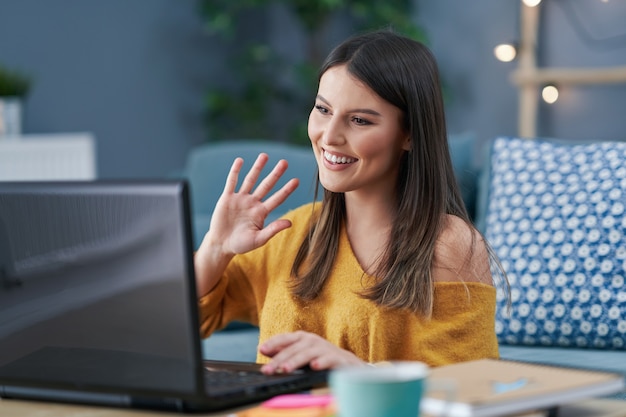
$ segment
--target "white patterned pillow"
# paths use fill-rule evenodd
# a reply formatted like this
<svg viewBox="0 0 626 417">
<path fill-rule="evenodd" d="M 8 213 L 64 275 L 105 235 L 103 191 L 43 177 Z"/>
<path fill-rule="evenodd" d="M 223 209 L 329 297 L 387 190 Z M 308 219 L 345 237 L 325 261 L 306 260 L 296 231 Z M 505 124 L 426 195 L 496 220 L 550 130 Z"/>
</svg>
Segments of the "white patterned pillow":
<svg viewBox="0 0 626 417">
<path fill-rule="evenodd" d="M 499 290 L 496 320 L 496 332 L 501 344 L 586 347 L 591 348 L 626 349 L 626 216 L 626 142 L 602 142 L 579 144 L 567 144 L 553 140 L 498 138 L 492 143 L 484 233 L 501 261 L 511 285 L 511 309 L 507 308 L 503 292 Z"/>
</svg>

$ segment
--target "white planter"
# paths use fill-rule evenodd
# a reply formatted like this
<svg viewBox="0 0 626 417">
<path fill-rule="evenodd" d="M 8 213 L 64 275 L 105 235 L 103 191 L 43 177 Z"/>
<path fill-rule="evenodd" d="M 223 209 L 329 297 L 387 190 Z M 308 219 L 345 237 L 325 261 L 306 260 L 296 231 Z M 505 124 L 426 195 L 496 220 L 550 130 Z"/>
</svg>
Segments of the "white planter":
<svg viewBox="0 0 626 417">
<path fill-rule="evenodd" d="M 21 133 L 22 129 L 22 99 L 18 97 L 0 97 L 0 138 L 7 139 L 13 137 L 17 138 Z"/>
</svg>

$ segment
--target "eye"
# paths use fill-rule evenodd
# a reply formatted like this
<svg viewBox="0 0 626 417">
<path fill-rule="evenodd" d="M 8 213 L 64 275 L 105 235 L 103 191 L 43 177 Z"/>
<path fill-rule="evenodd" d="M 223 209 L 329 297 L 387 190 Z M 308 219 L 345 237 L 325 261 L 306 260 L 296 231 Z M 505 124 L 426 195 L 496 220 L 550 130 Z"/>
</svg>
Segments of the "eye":
<svg viewBox="0 0 626 417">
<path fill-rule="evenodd" d="M 358 117 L 353 117 L 352 120 L 355 124 L 360 125 L 368 125 L 372 124 L 371 122 L 365 119 Z"/>
<path fill-rule="evenodd" d="M 315 105 L 315 109 L 317 109 L 320 113 L 324 114 L 328 114 L 329 112 L 329 110 L 323 106 L 321 105 Z"/>
</svg>

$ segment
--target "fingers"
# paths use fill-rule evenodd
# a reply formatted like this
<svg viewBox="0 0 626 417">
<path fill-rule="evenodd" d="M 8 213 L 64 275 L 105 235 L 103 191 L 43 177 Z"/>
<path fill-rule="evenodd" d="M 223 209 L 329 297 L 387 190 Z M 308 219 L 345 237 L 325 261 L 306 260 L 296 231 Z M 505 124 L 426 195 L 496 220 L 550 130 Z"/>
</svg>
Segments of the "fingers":
<svg viewBox="0 0 626 417">
<path fill-rule="evenodd" d="M 262 229 L 258 232 L 256 244 L 259 246 L 261 246 L 268 242 L 271 238 L 281 231 L 291 227 L 292 223 L 286 219 L 278 219 L 268 225 Z"/>
<path fill-rule="evenodd" d="M 274 187 L 288 168 L 288 164 L 286 160 L 281 160 L 276 164 L 272 170 L 261 182 L 253 192 L 256 183 L 269 158 L 267 154 L 261 153 L 246 176 L 239 190 L 240 193 L 251 194 L 261 201 Z M 299 185 L 299 179 L 292 178 L 269 198 L 267 200 L 265 205 L 270 212 L 284 202 L 287 198 Z M 229 173 L 224 190 L 225 193 L 235 193 L 239 175 L 243 166 L 243 158 L 236 158 Z"/>
<path fill-rule="evenodd" d="M 308 354 L 302 351 L 302 348 L 306 346 L 306 343 L 302 343 L 302 339 L 306 336 L 303 332 L 296 332 L 292 333 L 288 333 L 275 336 L 269 339 L 259 347 L 261 353 L 272 358 L 272 360 L 261 368 L 262 372 L 269 374 L 278 373 L 287 373 L 308 364 L 310 359 Z"/>
<path fill-rule="evenodd" d="M 266 176 L 253 193 L 257 198 L 261 199 L 270 192 L 270 191 L 276 184 L 288 168 L 288 164 L 286 160 L 280 160 L 274 167 L 270 173 Z"/>
<path fill-rule="evenodd" d="M 226 194 L 230 193 L 234 193 L 237 185 L 238 181 L 239 174 L 243 165 L 243 158 L 236 158 L 233 163 L 227 177 L 224 189 L 224 193 Z"/>
<path fill-rule="evenodd" d="M 265 200 L 265 205 L 268 211 L 272 211 L 285 201 L 293 192 L 299 185 L 299 180 L 296 178 L 292 178 L 282 187 Z"/>
<path fill-rule="evenodd" d="M 259 349 L 261 353 L 269 357 L 273 357 L 274 355 L 278 353 L 285 348 L 291 345 L 299 340 L 298 334 L 296 331 L 291 333 L 286 333 L 271 337 L 260 346 Z"/>
<path fill-rule="evenodd" d="M 261 173 L 269 158 L 267 154 L 261 152 L 258 156 L 252 167 L 248 173 L 245 177 L 240 189 L 240 193 L 251 193 Z"/>
<path fill-rule="evenodd" d="M 291 372 L 308 364 L 313 369 L 317 370 L 334 368 L 343 365 L 360 365 L 365 364 L 351 352 L 341 349 L 316 334 L 300 331 L 278 335 L 271 338 L 261 345 L 259 349 L 261 353 L 272 358 L 269 362 L 260 369 L 267 374 Z"/>
</svg>

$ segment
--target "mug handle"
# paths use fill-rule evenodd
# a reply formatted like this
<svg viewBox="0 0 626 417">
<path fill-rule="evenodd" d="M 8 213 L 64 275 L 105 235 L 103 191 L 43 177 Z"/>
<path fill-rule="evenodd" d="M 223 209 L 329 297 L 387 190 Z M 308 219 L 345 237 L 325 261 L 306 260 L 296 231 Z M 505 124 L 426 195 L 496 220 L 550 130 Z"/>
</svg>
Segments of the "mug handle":
<svg viewBox="0 0 626 417">
<path fill-rule="evenodd" d="M 457 385 L 454 379 L 427 379 L 426 390 L 428 392 L 444 392 L 444 406 L 440 412 L 435 416 L 440 417 L 446 417 L 451 410 L 451 406 L 455 400 L 457 392 Z"/>
</svg>

